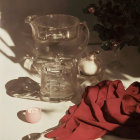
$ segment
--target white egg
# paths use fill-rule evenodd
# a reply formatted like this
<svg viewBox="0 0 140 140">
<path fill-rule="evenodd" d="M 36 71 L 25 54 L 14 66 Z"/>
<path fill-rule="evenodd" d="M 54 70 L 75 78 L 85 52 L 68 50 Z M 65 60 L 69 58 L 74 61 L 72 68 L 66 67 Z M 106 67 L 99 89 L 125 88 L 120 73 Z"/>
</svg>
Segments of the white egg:
<svg viewBox="0 0 140 140">
<path fill-rule="evenodd" d="M 79 66 L 81 72 L 87 75 L 95 75 L 96 74 L 98 70 L 98 66 L 95 62 L 94 60 L 84 60 L 84 59 L 80 61 Z"/>
</svg>

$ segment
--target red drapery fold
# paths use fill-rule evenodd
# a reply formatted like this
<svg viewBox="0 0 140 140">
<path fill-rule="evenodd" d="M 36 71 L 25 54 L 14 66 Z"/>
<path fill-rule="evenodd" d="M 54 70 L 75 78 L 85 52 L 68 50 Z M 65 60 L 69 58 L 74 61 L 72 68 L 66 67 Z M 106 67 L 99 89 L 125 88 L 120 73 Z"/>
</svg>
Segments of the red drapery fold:
<svg viewBox="0 0 140 140">
<path fill-rule="evenodd" d="M 55 137 L 56 139 L 57 140 L 93 140 L 102 136 L 108 133 L 112 133 L 113 134 L 121 137 L 132 138 L 140 138 L 140 82 L 136 82 L 132 83 L 125 91 L 123 84 L 120 80 L 112 81 L 107 81 L 107 80 L 101 82 L 94 86 L 90 86 L 86 88 L 84 93 L 80 104 L 70 107 L 65 116 L 60 120 L 61 124 L 58 128 L 47 134 L 45 136 L 49 138 Z"/>
</svg>

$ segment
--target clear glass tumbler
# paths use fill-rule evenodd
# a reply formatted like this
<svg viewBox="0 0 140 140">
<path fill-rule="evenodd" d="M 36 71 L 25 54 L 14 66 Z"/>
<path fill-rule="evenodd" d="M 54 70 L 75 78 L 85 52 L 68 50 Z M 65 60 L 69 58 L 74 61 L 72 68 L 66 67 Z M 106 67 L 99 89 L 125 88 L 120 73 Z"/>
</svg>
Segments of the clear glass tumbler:
<svg viewBox="0 0 140 140">
<path fill-rule="evenodd" d="M 47 62 L 43 67 L 41 77 L 41 95 L 42 93 L 41 99 L 45 101 L 57 102 L 65 100 L 69 100 L 73 97 L 75 89 L 77 85 L 77 76 L 76 78 L 77 70 L 74 60 L 67 60 L 69 61 L 65 61 L 65 63 L 61 62 Z"/>
</svg>

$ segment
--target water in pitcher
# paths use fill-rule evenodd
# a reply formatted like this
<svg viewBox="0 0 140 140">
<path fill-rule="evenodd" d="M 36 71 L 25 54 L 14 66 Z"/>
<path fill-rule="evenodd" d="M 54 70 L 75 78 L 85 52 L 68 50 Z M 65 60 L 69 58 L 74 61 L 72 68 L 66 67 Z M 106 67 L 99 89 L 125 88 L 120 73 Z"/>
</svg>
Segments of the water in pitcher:
<svg viewBox="0 0 140 140">
<path fill-rule="evenodd" d="M 40 40 L 37 40 L 36 43 L 36 52 L 35 52 L 38 59 L 42 59 L 43 61 L 43 59 L 48 60 L 56 58 L 61 57 L 61 59 L 70 59 L 78 57 L 80 54 L 84 49 L 83 50 L 84 40 L 83 42 L 84 38 L 85 35 L 83 33 L 83 35 L 78 37 L 67 39 L 65 39 L 57 41 L 47 41 L 44 43 L 40 43 Z"/>
</svg>

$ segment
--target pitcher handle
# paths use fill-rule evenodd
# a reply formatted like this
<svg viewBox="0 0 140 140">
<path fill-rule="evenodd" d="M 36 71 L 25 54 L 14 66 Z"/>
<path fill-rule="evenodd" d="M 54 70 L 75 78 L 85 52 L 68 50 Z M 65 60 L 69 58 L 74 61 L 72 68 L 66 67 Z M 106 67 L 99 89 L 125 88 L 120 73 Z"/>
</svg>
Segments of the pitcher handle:
<svg viewBox="0 0 140 140">
<path fill-rule="evenodd" d="M 88 45 L 89 40 L 90 36 L 90 32 L 88 27 L 86 23 L 87 22 L 81 22 L 80 24 L 83 29 L 83 30 L 87 31 L 85 32 L 87 37 L 86 38 L 84 41 L 84 44 Z"/>
</svg>

